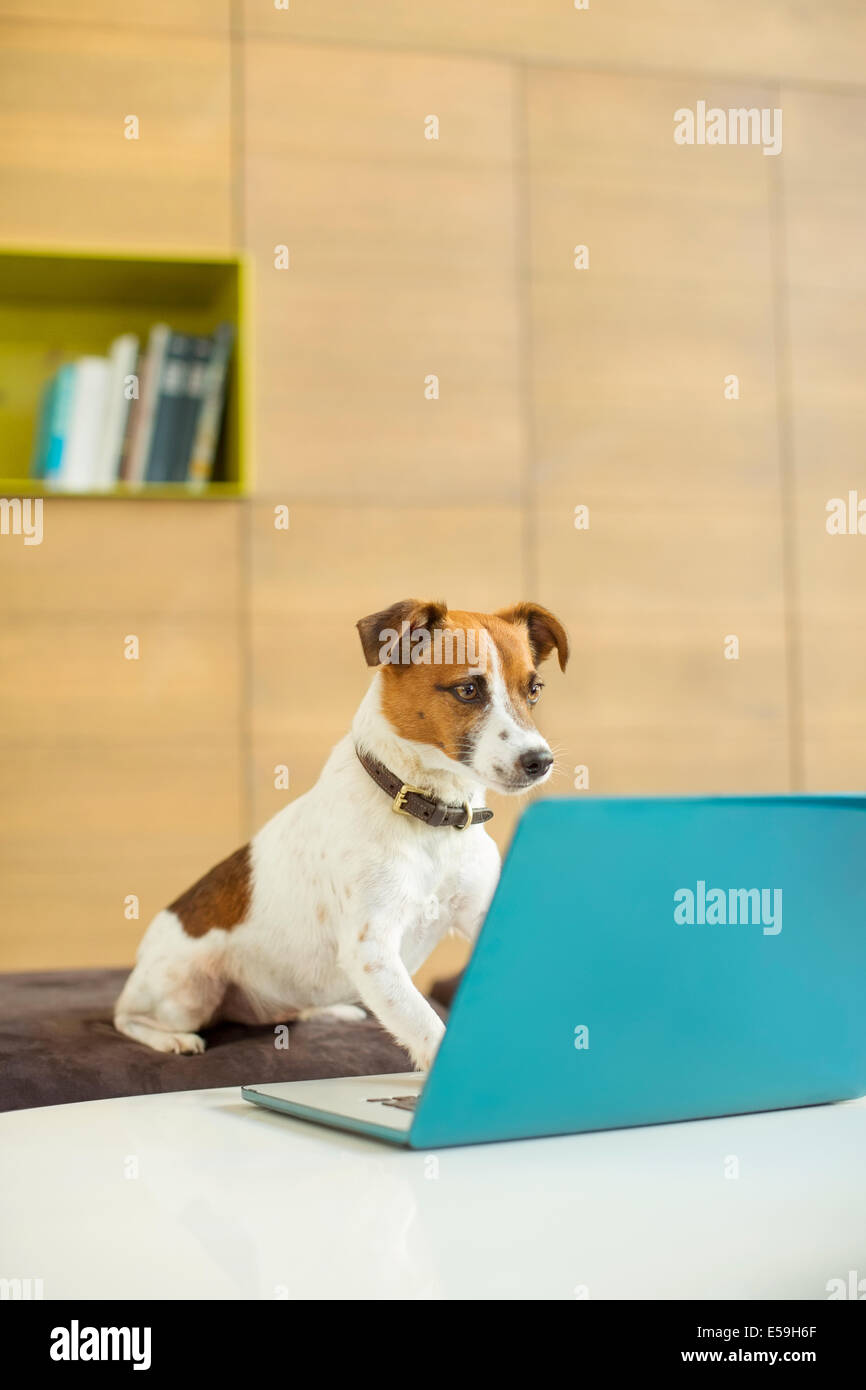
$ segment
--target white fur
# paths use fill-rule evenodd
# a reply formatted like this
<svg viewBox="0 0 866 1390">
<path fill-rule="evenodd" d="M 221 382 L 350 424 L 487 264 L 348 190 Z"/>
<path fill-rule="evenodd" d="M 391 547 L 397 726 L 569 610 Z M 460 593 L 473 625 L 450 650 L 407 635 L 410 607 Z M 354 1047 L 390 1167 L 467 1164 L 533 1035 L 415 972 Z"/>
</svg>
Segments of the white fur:
<svg viewBox="0 0 866 1390">
<path fill-rule="evenodd" d="M 520 770 L 518 759 L 525 754 L 549 754 L 549 748 L 532 723 L 515 706 L 503 677 L 498 653 L 494 643 L 488 642 L 486 646 L 487 664 L 484 671 L 488 683 L 490 704 L 474 744 L 472 759 L 473 768 L 486 786 L 507 793 L 523 790 L 529 785 L 540 785 L 547 777 L 527 780 Z"/>
<path fill-rule="evenodd" d="M 251 901 L 246 921 L 229 931 L 214 928 L 198 939 L 189 937 L 172 911 L 159 912 L 144 935 L 135 966 L 116 1006 L 115 1025 L 120 1031 L 161 1051 L 198 1052 L 205 1046 L 197 1031 L 220 1018 L 252 1023 L 276 1023 L 333 1009 L 345 1017 L 345 1005 L 368 1008 L 407 1050 L 417 1068 L 429 1068 L 445 1027 L 410 978 L 450 929 L 473 942 L 497 883 L 500 854 L 483 826 L 436 829 L 393 811 L 391 800 L 371 779 L 356 757 L 355 746 L 362 747 L 406 781 L 447 802 L 483 805 L 485 784 L 510 789 L 505 766 L 525 749 L 547 748 L 533 728 L 516 719 L 497 667 L 495 674 L 488 668 L 493 694 L 469 767 L 455 762 L 435 748 L 399 737 L 381 712 L 381 676 L 376 673 L 348 734 L 334 749 L 314 787 L 274 816 L 251 840 Z"/>
</svg>

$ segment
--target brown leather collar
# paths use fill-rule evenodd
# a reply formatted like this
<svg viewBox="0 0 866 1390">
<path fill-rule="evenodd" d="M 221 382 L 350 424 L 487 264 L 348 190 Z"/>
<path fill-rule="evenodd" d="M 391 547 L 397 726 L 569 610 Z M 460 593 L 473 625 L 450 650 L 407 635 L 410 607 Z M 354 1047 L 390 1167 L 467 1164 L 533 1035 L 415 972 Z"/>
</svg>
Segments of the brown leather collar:
<svg viewBox="0 0 866 1390">
<path fill-rule="evenodd" d="M 449 804 L 429 796 L 420 789 L 404 782 L 381 763 L 356 747 L 355 750 L 359 760 L 369 775 L 392 800 L 392 810 L 411 816 L 432 827 L 450 827 L 461 830 L 487 821 L 493 817 L 493 811 L 485 807 L 472 809 L 468 802 L 458 805 Z"/>
</svg>

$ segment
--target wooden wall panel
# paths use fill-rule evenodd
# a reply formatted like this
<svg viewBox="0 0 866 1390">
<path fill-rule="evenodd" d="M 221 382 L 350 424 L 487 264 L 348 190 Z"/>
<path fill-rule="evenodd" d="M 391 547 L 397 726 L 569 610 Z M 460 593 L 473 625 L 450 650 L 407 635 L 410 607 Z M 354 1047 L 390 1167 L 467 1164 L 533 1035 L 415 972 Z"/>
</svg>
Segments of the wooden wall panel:
<svg viewBox="0 0 866 1390">
<path fill-rule="evenodd" d="M 153 914 L 242 841 L 238 795 L 243 776 L 236 737 L 228 729 L 218 744 L 189 743 L 183 748 L 150 741 L 110 748 L 54 740 L 4 746 L 0 760 L 0 840 L 3 846 L 0 879 L 0 970 L 50 969 L 131 964 L 143 931 Z M 132 893 L 140 899 L 139 920 L 125 918 L 125 899 Z"/>
<path fill-rule="evenodd" d="M 866 698 L 866 659 L 862 638 L 866 617 L 866 534 L 832 535 L 826 531 L 828 500 L 855 494 L 866 503 L 863 441 L 866 436 L 866 266 L 862 255 L 866 215 L 866 97 L 862 94 L 783 92 L 788 130 L 786 157 L 780 171 L 786 227 L 792 454 L 793 513 L 796 530 L 797 620 L 795 655 L 802 703 L 804 783 L 808 789 L 862 790 L 866 779 L 866 742 L 862 714 Z"/>
<path fill-rule="evenodd" d="M 0 688 L 0 916 L 3 922 L 0 969 L 128 963 L 152 913 L 242 841 L 241 665 L 238 621 L 239 531 L 236 504 L 131 503 L 49 499 L 42 546 L 25 547 L 15 535 L 0 540 L 0 582 L 6 610 L 0 637 L 0 666 L 7 675 Z M 131 893 L 140 898 L 140 919 L 126 920 L 123 900 Z M 140 637 L 139 661 L 123 658 L 124 637 Z"/>
<path fill-rule="evenodd" d="M 278 39 L 310 39 L 400 49 L 406 47 L 513 57 L 540 64 L 563 63 L 585 68 L 627 69 L 636 73 L 656 71 L 768 76 L 856 83 L 862 82 L 862 55 L 866 47 L 866 14 L 858 0 L 829 0 L 819 7 L 789 0 L 660 0 L 651 6 L 643 0 L 589 0 L 587 9 L 577 10 L 572 0 L 473 0 L 437 0 L 436 4 L 383 0 L 358 5 L 357 0 L 292 0 L 289 10 L 276 10 L 272 0 L 242 0 L 242 16 L 247 32 Z"/>
<path fill-rule="evenodd" d="M 193 247 L 200 251 L 229 249 L 231 208 L 229 129 L 230 50 L 228 40 L 206 35 L 162 34 L 133 29 L 0 22 L 0 183 L 3 205 L 2 235 L 5 242 L 157 249 Z M 124 117 L 139 117 L 140 139 L 124 138 Z"/>
<path fill-rule="evenodd" d="M 43 544 L 30 547 L 17 537 L 4 538 L 0 551 L 0 580 L 5 615 L 32 621 L 36 618 L 121 616 L 127 614 L 179 616 L 192 613 L 223 619 L 228 628 L 234 624 L 239 607 L 238 587 L 241 575 L 238 544 L 241 510 L 234 501 L 174 502 L 163 500 L 92 500 L 55 497 L 43 499 Z"/>
<path fill-rule="evenodd" d="M 692 83 L 538 71 L 527 80 L 533 383 L 537 475 L 545 496 L 580 503 L 575 488 L 637 505 L 736 511 L 743 505 L 778 509 L 780 478 L 776 431 L 771 251 L 767 160 L 756 147 L 678 147 L 672 139 L 674 111 L 695 101 Z M 765 88 L 714 86 L 704 89 L 708 101 L 724 106 L 765 105 L 773 95 Z M 724 400 L 724 379 L 731 372 L 741 377 L 740 400 Z M 574 269 L 574 246 L 589 247 L 589 270 Z"/>
<path fill-rule="evenodd" d="M 496 64 L 250 41 L 246 46 L 246 221 L 248 245 L 256 257 L 258 491 L 265 495 L 401 503 L 518 500 L 524 459 L 519 370 L 515 197 L 513 158 L 514 82 L 510 69 Z M 424 139 L 424 121 L 432 113 L 440 120 L 440 140 Z M 290 269 L 274 269 L 274 250 L 289 247 Z M 439 376 L 439 400 L 425 399 L 425 379 Z"/>
<path fill-rule="evenodd" d="M 237 719 L 237 629 L 222 619 L 205 619 L 193 614 L 180 621 L 168 617 L 148 618 L 130 610 L 119 623 L 117 617 L 70 619 L 25 620 L 7 624 L 0 639 L 0 661 L 19 676 L 0 696 L 0 718 L 6 737 L 31 741 L 43 737 L 104 747 L 151 740 L 182 748 L 190 739 L 214 743 Z M 140 659 L 130 660 L 123 655 L 126 634 L 135 634 L 140 644 Z"/>
<path fill-rule="evenodd" d="M 67 0 L 0 0 L 0 18 L 11 18 L 33 22 L 43 22 L 64 28 L 92 24 L 109 24 L 126 28 L 146 27 L 213 32 L 227 36 L 229 28 L 231 0 L 150 0 L 145 4 L 118 5 L 117 0 L 75 0 L 73 5 Z"/>
<path fill-rule="evenodd" d="M 785 789 L 788 783 L 780 465 L 777 437 L 769 193 L 765 158 L 757 148 L 683 148 L 672 143 L 673 111 L 694 102 L 694 86 L 680 81 L 531 72 L 527 87 L 530 168 L 535 533 L 539 595 L 556 610 L 576 636 L 575 664 L 570 680 L 550 694 L 566 766 L 588 764 L 594 791 Z M 765 90 L 711 87 L 705 97 L 718 105 L 767 104 Z M 573 247 L 589 246 L 589 270 L 574 270 Z M 740 377 L 740 400 L 725 400 L 725 376 Z M 590 530 L 574 529 L 574 508 L 589 506 Z M 726 636 L 740 639 L 740 660 L 725 660 Z"/>
</svg>

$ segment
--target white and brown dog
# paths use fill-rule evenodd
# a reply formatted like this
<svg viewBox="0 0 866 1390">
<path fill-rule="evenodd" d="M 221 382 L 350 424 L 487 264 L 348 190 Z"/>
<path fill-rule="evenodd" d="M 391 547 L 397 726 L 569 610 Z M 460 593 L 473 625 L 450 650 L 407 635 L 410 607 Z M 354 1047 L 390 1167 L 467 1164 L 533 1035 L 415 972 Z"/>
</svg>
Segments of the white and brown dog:
<svg viewBox="0 0 866 1390">
<path fill-rule="evenodd" d="M 535 604 L 521 604 L 494 614 L 448 611 L 445 604 L 407 600 L 357 623 L 367 664 L 378 668 L 347 735 L 335 747 L 314 787 L 275 815 L 246 846 L 220 863 L 151 922 L 114 1012 L 117 1030 L 159 1051 L 194 1053 L 206 1046 L 198 1030 L 223 1019 L 250 1024 L 278 1023 L 323 1014 L 360 1019 L 365 1005 L 407 1050 L 417 1068 L 429 1068 L 445 1027 L 410 978 L 450 929 L 474 942 L 500 873 L 498 850 L 482 825 L 492 814 L 484 805 L 485 788 L 518 794 L 547 780 L 554 760 L 531 718 L 542 687 L 536 668 L 555 648 L 563 671 L 569 654 L 566 634 L 555 616 Z"/>
</svg>

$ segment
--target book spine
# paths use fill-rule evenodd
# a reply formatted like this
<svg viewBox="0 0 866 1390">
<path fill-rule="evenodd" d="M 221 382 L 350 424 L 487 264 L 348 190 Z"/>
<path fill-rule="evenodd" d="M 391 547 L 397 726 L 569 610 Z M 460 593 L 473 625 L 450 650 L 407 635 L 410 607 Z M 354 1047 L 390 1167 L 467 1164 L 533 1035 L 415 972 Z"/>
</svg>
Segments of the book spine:
<svg viewBox="0 0 866 1390">
<path fill-rule="evenodd" d="M 126 475 L 130 483 L 144 483 L 151 443 L 156 406 L 160 389 L 163 362 L 171 331 L 166 324 L 155 324 L 150 332 L 140 398 L 135 416 L 135 430 L 130 446 L 129 462 Z"/>
<path fill-rule="evenodd" d="M 86 491 L 96 485 L 95 470 L 100 441 L 104 424 L 109 375 L 108 358 L 88 356 L 77 360 L 74 394 L 64 455 L 61 481 L 64 489 L 71 491 Z"/>
<path fill-rule="evenodd" d="M 68 363 L 61 367 L 56 375 L 52 401 L 48 442 L 43 475 L 45 482 L 56 486 L 62 482 L 63 464 L 77 369 L 75 363 Z"/>
<path fill-rule="evenodd" d="M 194 434 L 207 380 L 207 370 L 213 347 L 211 337 L 197 337 L 192 340 L 192 352 L 186 394 L 184 399 L 179 442 L 174 458 L 173 481 L 184 482 L 188 480 Z"/>
<path fill-rule="evenodd" d="M 227 378 L 234 334 L 233 325 L 221 324 L 214 336 L 213 348 L 207 370 L 203 397 L 199 412 L 192 446 L 189 470 L 189 480 L 199 486 L 206 484 L 212 475 L 225 403 Z"/>
<path fill-rule="evenodd" d="M 130 402 L 122 446 L 118 477 L 125 482 L 133 481 L 132 474 L 133 459 L 140 430 L 141 414 L 141 400 L 144 393 L 147 374 L 147 352 L 139 356 L 136 369 L 137 379 L 137 390 Z"/>
<path fill-rule="evenodd" d="M 37 420 L 37 427 L 31 464 L 31 477 L 38 479 L 44 478 L 47 461 L 50 437 L 50 427 L 54 393 L 56 389 L 57 377 L 56 373 L 42 385 Z"/>
<path fill-rule="evenodd" d="M 145 475 L 147 483 L 171 482 L 178 468 L 176 459 L 182 440 L 182 426 L 192 353 L 192 339 L 185 334 L 172 333 L 165 352 L 158 399 L 156 405 L 152 437 Z"/>
<path fill-rule="evenodd" d="M 112 343 L 110 351 L 110 369 L 104 427 L 102 433 L 94 480 L 96 486 L 110 488 L 119 476 L 122 453 L 129 411 L 128 379 L 135 371 L 139 345 L 137 337 L 131 334 L 123 334 Z"/>
</svg>

